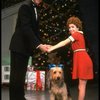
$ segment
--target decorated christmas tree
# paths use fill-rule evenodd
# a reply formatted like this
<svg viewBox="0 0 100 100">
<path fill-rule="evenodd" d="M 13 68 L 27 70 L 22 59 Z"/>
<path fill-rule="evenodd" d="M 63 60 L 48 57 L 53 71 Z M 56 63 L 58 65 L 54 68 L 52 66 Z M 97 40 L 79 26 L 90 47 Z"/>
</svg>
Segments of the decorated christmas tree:
<svg viewBox="0 0 100 100">
<path fill-rule="evenodd" d="M 42 5 L 40 10 L 39 8 L 40 24 L 40 26 L 41 38 L 44 44 L 49 44 L 53 45 L 57 43 L 62 40 L 63 40 L 68 37 L 68 33 L 66 32 L 68 32 L 66 26 L 66 22 L 69 17 L 74 15 L 76 16 L 80 16 L 79 8 L 78 3 L 78 1 L 76 0 L 55 0 L 51 1 L 49 0 L 45 0 L 47 1 L 43 3 L 43 7 Z M 48 69 L 48 61 L 47 63 L 48 57 L 48 53 L 44 53 L 40 51 L 36 50 L 34 51 L 35 53 L 35 57 L 33 57 L 32 62 L 32 63 L 35 67 L 35 68 L 40 70 L 44 70 Z M 64 46 L 62 50 L 62 48 L 57 50 L 58 54 L 61 55 L 62 59 L 62 62 L 66 65 L 67 63 L 67 66 L 73 66 L 71 65 L 72 63 L 72 53 L 70 47 L 71 46 L 66 46 L 65 48 Z"/>
</svg>

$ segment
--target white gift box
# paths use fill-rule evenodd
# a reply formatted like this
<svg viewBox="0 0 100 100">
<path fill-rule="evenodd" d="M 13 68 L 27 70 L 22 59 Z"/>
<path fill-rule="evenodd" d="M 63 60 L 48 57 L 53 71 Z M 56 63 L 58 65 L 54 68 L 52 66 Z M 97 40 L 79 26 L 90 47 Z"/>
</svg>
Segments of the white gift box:
<svg viewBox="0 0 100 100">
<path fill-rule="evenodd" d="M 36 76 L 37 72 L 37 71 L 32 70 L 28 70 L 27 73 L 27 77 L 26 75 L 27 81 L 27 90 L 36 90 L 36 86 L 37 82 L 36 84 L 37 74 Z M 43 71 L 39 70 L 40 74 L 40 78 L 42 85 L 42 90 L 45 90 L 45 71 Z"/>
</svg>

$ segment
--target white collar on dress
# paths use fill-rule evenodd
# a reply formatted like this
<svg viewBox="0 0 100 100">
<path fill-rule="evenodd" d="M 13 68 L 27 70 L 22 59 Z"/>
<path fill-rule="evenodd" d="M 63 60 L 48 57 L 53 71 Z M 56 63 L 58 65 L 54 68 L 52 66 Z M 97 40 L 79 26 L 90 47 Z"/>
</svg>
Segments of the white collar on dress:
<svg viewBox="0 0 100 100">
<path fill-rule="evenodd" d="M 82 34 L 83 34 L 83 31 L 77 31 Z"/>
</svg>

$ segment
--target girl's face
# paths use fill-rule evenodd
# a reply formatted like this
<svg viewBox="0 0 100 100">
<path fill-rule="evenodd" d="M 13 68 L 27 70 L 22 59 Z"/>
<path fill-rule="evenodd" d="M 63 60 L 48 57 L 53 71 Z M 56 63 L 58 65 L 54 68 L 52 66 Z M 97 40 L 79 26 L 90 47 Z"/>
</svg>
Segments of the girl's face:
<svg viewBox="0 0 100 100">
<path fill-rule="evenodd" d="M 70 34 L 74 34 L 72 33 L 79 31 L 79 28 L 74 24 L 69 24 L 69 30 Z"/>
</svg>

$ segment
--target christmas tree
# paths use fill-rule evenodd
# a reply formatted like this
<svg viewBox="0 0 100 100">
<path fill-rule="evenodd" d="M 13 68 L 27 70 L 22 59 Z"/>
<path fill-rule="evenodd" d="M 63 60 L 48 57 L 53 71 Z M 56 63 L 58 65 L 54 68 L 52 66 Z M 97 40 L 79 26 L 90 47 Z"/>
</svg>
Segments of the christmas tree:
<svg viewBox="0 0 100 100">
<path fill-rule="evenodd" d="M 47 1 L 43 3 L 43 5 L 39 10 L 40 21 L 40 25 L 41 39 L 43 40 L 44 44 L 49 44 L 53 45 L 57 43 L 62 40 L 63 40 L 68 37 L 66 25 L 66 22 L 69 17 L 74 15 L 75 16 L 80 16 L 79 8 L 78 3 L 78 1 L 76 0 L 55 0 L 51 1 L 49 0 L 45 0 Z M 34 51 L 35 53 L 35 57 L 33 57 L 32 62 L 32 63 L 35 67 L 35 68 L 40 70 L 44 70 L 48 69 L 48 61 L 47 63 L 48 57 L 48 53 L 43 53 L 36 50 Z M 63 65 L 72 66 L 72 53 L 70 47 L 71 46 L 66 46 L 68 47 L 63 47 L 63 50 L 62 48 L 57 50 L 58 54 L 63 58 L 62 61 L 65 64 Z"/>
</svg>

